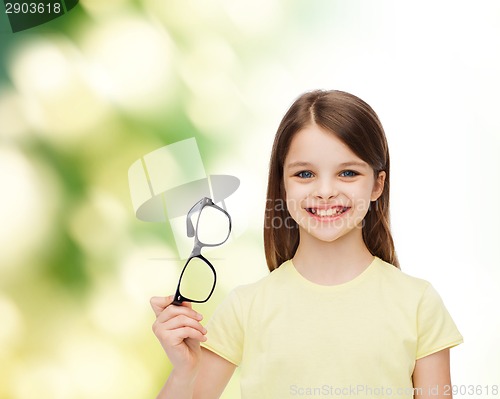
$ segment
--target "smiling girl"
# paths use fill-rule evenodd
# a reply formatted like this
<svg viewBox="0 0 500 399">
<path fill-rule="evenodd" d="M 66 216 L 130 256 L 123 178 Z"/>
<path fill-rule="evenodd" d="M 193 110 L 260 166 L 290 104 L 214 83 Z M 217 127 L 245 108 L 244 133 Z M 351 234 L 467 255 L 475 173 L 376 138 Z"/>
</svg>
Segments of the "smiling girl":
<svg viewBox="0 0 500 399">
<path fill-rule="evenodd" d="M 271 157 L 264 229 L 265 254 L 271 274 L 256 283 L 235 289 L 219 307 L 205 329 L 200 323 L 201 317 L 186 303 L 181 306 L 169 306 L 173 297 L 151 299 L 157 318 L 153 328 L 173 365 L 173 370 L 158 398 L 219 398 L 236 367 L 241 369 L 241 393 L 243 399 L 280 399 L 300 396 L 331 397 L 335 395 L 377 398 L 444 398 L 450 384 L 449 348 L 463 342 L 462 338 L 439 296 L 428 282 L 405 274 L 400 271 L 389 226 L 389 152 L 384 132 L 376 114 L 364 101 L 348 93 L 337 91 L 316 91 L 300 96 L 286 113 L 277 131 Z"/>
</svg>

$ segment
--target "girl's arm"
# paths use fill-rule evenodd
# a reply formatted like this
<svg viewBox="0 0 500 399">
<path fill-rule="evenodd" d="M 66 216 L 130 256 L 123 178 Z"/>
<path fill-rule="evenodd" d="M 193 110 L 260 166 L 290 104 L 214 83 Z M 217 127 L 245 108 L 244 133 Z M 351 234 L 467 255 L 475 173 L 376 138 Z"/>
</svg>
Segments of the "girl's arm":
<svg viewBox="0 0 500 399">
<path fill-rule="evenodd" d="M 450 368 L 450 361 L 449 350 L 448 348 L 416 360 L 415 366 L 413 374 L 414 399 L 452 399 Z"/>
<path fill-rule="evenodd" d="M 163 388 L 158 395 L 157 399 L 179 398 L 206 399 L 215 399 L 220 397 L 233 373 L 236 367 L 235 365 L 231 363 L 207 349 L 202 348 L 202 352 L 199 371 L 197 376 L 193 379 L 187 378 L 181 375 L 176 374 L 175 369 L 171 374 Z"/>
<path fill-rule="evenodd" d="M 199 371 L 196 377 L 192 379 L 179 375 L 173 370 L 163 388 L 156 399 L 178 398 L 201 399 L 216 399 L 220 397 L 225 387 L 229 381 L 236 367 L 236 366 L 214 353 L 202 347 Z"/>
<path fill-rule="evenodd" d="M 193 399 L 212 399 L 219 398 L 234 372 L 236 366 L 223 358 L 207 349 L 202 348 L 202 354 L 200 371 L 199 371 L 195 385 Z"/>
<path fill-rule="evenodd" d="M 153 326 L 153 330 L 174 367 L 167 381 L 158 395 L 156 399 L 215 399 L 219 398 L 233 373 L 236 366 L 213 352 L 200 347 L 200 343 L 205 341 L 206 330 L 200 323 L 202 316 L 193 310 L 190 303 L 184 303 L 180 306 L 171 305 L 173 297 L 155 297 L 151 299 L 151 305 L 156 316 Z"/>
</svg>

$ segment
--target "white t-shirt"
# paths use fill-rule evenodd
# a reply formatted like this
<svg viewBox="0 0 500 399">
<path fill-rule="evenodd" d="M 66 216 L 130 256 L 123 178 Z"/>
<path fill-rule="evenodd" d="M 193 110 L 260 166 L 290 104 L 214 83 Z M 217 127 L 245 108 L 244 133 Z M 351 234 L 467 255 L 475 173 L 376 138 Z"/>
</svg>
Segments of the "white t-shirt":
<svg viewBox="0 0 500 399">
<path fill-rule="evenodd" d="M 405 274 L 393 266 L 376 257 L 366 270 L 352 280 L 340 285 L 326 286 L 315 284 L 304 278 L 295 268 L 292 261 L 288 261 L 258 282 L 235 289 L 219 307 L 207 325 L 207 341 L 201 345 L 241 368 L 241 399 L 330 398 L 413 398 L 412 373 L 417 359 L 463 342 L 462 337 L 436 291 L 428 282 Z"/>
</svg>

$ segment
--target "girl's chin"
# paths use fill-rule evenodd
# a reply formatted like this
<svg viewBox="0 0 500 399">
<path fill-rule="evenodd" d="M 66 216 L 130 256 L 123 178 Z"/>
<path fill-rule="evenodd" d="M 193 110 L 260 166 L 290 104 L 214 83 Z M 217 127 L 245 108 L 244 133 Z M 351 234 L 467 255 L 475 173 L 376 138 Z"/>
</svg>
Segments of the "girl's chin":
<svg viewBox="0 0 500 399">
<path fill-rule="evenodd" d="M 330 224 L 332 225 L 320 224 L 316 226 L 312 226 L 311 224 L 301 224 L 299 229 L 301 238 L 304 239 L 306 234 L 312 238 L 323 242 L 330 243 L 354 234 L 361 234 L 362 229 L 362 225 L 361 220 L 359 224 L 348 223 L 350 224 L 343 223 L 338 225 Z"/>
</svg>

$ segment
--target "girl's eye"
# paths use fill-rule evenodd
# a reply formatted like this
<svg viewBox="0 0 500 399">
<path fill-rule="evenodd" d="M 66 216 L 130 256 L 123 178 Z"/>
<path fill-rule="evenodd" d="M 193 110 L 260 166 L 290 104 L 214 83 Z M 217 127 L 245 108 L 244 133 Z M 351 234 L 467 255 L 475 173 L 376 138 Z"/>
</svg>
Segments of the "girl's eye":
<svg viewBox="0 0 500 399">
<path fill-rule="evenodd" d="M 312 178 L 313 177 L 313 173 L 310 171 L 300 171 L 302 172 L 298 172 L 295 176 L 306 179 Z"/>
<path fill-rule="evenodd" d="M 341 177 L 354 177 L 358 175 L 358 173 L 352 170 L 344 170 L 346 171 L 342 171 L 340 174 Z"/>
</svg>

